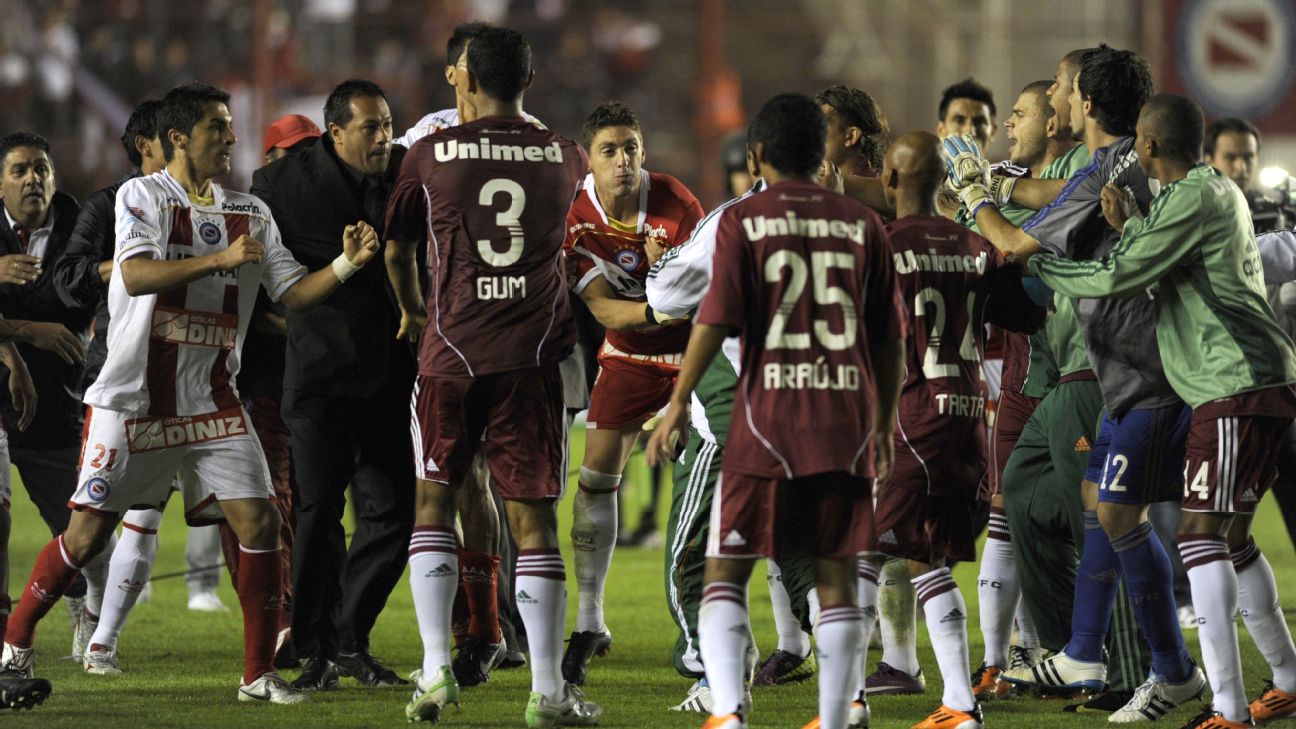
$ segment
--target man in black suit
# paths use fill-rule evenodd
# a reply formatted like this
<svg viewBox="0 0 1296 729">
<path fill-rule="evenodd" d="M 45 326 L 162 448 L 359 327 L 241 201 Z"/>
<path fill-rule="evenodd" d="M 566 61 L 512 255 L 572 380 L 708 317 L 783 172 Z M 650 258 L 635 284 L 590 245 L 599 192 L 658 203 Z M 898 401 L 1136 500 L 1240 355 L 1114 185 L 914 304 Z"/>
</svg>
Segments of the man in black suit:
<svg viewBox="0 0 1296 729">
<path fill-rule="evenodd" d="M 70 304 L 60 297 L 51 272 L 62 258 L 78 216 L 79 206 L 72 196 L 57 191 L 48 142 L 36 133 L 14 132 L 0 139 L 0 196 L 5 215 L 0 230 L 0 311 L 6 318 L 55 324 L 57 334 L 77 337 L 79 349 L 87 342 L 94 306 Z M 7 388 L 0 388 L 0 409 L 9 438 L 10 454 L 30 497 L 54 536 L 66 530 L 70 513 L 67 504 L 77 486 L 77 468 L 85 407 L 81 404 L 83 367 L 79 350 L 75 362 L 24 341 L 16 345 L 34 380 L 39 401 L 35 417 L 25 431 L 17 427 L 20 417 Z M 80 577 L 66 593 L 75 628 L 84 611 L 85 582 Z M 111 548 L 91 565 L 89 577 L 101 585 Z M 7 381 L 9 371 L 0 369 L 0 381 Z M 6 590 L 0 584 L 0 599 Z"/>
<path fill-rule="evenodd" d="M 282 409 L 289 431 L 299 497 L 293 559 L 292 643 L 298 656 L 307 660 L 295 685 L 308 691 L 336 688 L 339 674 L 353 676 L 365 685 L 404 683 L 370 655 L 369 632 L 404 570 L 413 517 L 414 477 L 408 411 L 417 362 L 407 342 L 394 339 L 400 316 L 381 268 L 357 273 L 349 286 L 307 313 L 288 316 L 288 344 Z M 252 192 L 268 204 L 294 257 L 309 268 L 327 266 L 339 253 L 340 232 L 359 217 L 374 226 L 382 240 L 385 207 L 405 149 L 391 146 L 391 114 L 382 90 L 373 82 L 352 80 L 336 86 L 325 104 L 325 135 L 301 152 L 269 164 L 254 173 Z M 351 483 L 357 526 L 348 551 L 342 521 L 347 486 Z"/>
</svg>

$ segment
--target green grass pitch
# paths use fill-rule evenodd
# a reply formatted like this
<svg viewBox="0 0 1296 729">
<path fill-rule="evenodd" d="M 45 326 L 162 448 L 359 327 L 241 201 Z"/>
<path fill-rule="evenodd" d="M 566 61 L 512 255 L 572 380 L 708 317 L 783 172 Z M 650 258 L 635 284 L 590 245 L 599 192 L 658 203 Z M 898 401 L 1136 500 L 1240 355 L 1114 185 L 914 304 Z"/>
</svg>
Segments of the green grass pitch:
<svg viewBox="0 0 1296 729">
<path fill-rule="evenodd" d="M 70 635 L 65 609 L 58 607 L 41 624 L 37 640 L 39 673 L 54 682 L 54 694 L 35 711 L 0 714 L 3 727 L 78 727 L 85 729 L 175 727 L 267 728 L 314 727 L 375 727 L 403 725 L 407 689 L 368 689 L 344 678 L 341 690 L 317 695 L 310 704 L 292 707 L 241 704 L 235 700 L 241 667 L 241 620 L 227 576 L 219 591 L 231 612 L 213 615 L 188 612 L 183 579 L 166 579 L 155 582 L 152 601 L 137 608 L 121 637 L 123 676 L 89 676 L 68 659 Z M 616 553 L 607 592 L 608 621 L 616 641 L 611 655 L 594 661 L 586 695 L 604 705 L 603 727 L 700 727 L 703 717 L 666 711 L 681 700 L 689 683 L 675 674 L 670 659 L 675 632 L 666 608 L 661 550 L 624 549 Z M 449 710 L 441 725 L 451 728 L 521 727 L 530 679 L 526 669 L 496 673 L 488 684 L 464 691 L 462 711 Z M 399 584 L 372 635 L 373 651 L 403 675 L 420 665 L 422 651 L 407 583 Z M 755 690 L 752 727 L 800 728 L 816 714 L 816 686 L 813 680 L 800 685 Z M 984 705 L 987 725 L 995 728 L 1052 726 L 1058 728 L 1101 725 L 1105 716 L 1061 714 L 1062 702 L 1017 699 Z M 929 684 L 926 696 L 873 699 L 873 727 L 887 729 L 911 726 L 939 705 L 940 679 L 924 628 L 919 626 L 919 649 Z M 20 486 L 15 482 L 10 590 L 17 600 L 36 554 L 50 536 Z M 1275 569 L 1284 605 L 1296 606 L 1296 558 L 1271 499 L 1267 499 L 1257 520 L 1256 537 Z M 184 570 L 184 528 L 177 502 L 164 521 L 156 576 Z M 764 656 L 776 642 L 760 567 L 751 587 L 753 625 Z M 1247 693 L 1254 697 L 1269 673 L 1244 628 L 1240 630 Z M 955 573 L 972 615 L 976 616 L 975 565 L 960 565 Z M 1196 702 L 1159 721 L 1165 727 L 1179 727 L 1199 710 Z M 972 669 L 982 656 L 976 619 L 970 623 Z M 635 456 L 628 482 L 645 482 L 640 456 Z M 571 498 L 563 502 L 561 531 L 565 543 Z M 583 438 L 574 432 L 572 462 L 579 463 Z M 624 498 L 642 500 L 643 488 L 623 490 Z M 1200 658 L 1195 632 L 1189 632 L 1189 649 Z M 575 612 L 574 593 L 569 599 L 569 627 Z M 564 543 L 570 576 L 571 555 Z"/>
</svg>

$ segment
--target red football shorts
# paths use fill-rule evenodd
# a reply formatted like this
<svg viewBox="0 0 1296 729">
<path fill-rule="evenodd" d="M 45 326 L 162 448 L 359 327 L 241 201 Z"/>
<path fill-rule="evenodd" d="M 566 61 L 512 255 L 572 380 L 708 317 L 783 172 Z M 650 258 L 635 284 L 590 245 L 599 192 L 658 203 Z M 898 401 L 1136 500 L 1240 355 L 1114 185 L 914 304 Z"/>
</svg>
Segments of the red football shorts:
<svg viewBox="0 0 1296 729">
<path fill-rule="evenodd" d="M 1199 417 L 1198 411 L 1194 411 L 1187 440 L 1182 507 L 1184 511 L 1253 514 L 1261 498 L 1277 478 L 1277 458 L 1291 419 L 1251 415 L 1228 417 Z"/>
<path fill-rule="evenodd" d="M 841 473 L 830 473 L 789 480 L 765 478 L 723 470 L 713 497 L 707 557 L 751 558 L 764 557 L 776 559 L 791 556 L 849 558 L 873 549 L 873 528 L 872 479 Z"/>
<path fill-rule="evenodd" d="M 560 497 L 563 488 L 567 430 L 565 424 L 559 364 L 555 363 L 541 367 L 474 377 L 441 377 L 418 375 L 412 395 L 415 472 L 418 479 L 458 486 L 468 473 L 478 448 L 482 448 L 496 489 L 503 499 L 518 500 Z"/>
<path fill-rule="evenodd" d="M 994 427 L 991 439 L 991 458 L 990 485 L 992 495 L 1002 494 L 1002 477 L 1011 452 L 1022 432 L 1027 421 L 1042 399 L 1029 397 L 1010 390 L 1001 392 L 997 407 Z"/>
<path fill-rule="evenodd" d="M 627 355 L 617 352 L 605 344 L 599 353 L 600 370 L 591 393 L 591 403 L 587 417 L 587 428 L 615 430 L 641 425 L 668 404 L 679 370 L 681 355 Z"/>
</svg>

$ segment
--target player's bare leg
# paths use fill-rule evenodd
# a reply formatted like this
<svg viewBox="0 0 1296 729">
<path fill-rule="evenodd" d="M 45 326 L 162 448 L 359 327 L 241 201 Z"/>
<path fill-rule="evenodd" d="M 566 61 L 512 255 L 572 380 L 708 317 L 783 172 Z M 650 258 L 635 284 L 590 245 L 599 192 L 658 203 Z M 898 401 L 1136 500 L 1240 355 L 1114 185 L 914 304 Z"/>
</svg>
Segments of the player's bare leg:
<svg viewBox="0 0 1296 729">
<path fill-rule="evenodd" d="M 417 483 L 414 526 L 409 551 L 410 583 L 420 635 L 424 650 L 422 668 L 410 676 L 416 689 L 405 711 L 409 721 L 436 721 L 445 705 L 459 702 L 459 690 L 451 671 L 449 654 L 452 606 L 458 586 L 459 570 L 458 550 L 454 529 L 457 492 L 449 484 L 419 479 Z"/>
<path fill-rule="evenodd" d="M 947 566 L 944 557 L 934 557 L 928 562 L 909 560 L 907 564 L 919 603 L 923 610 L 928 631 L 943 679 L 942 706 L 916 727 L 923 729 L 979 729 L 983 724 L 980 707 L 973 695 L 966 671 L 968 665 L 967 612 L 965 601 Z"/>
<path fill-rule="evenodd" d="M 1251 637 L 1272 671 L 1272 677 L 1266 681 L 1267 687 L 1249 706 L 1253 721 L 1259 723 L 1296 714 L 1296 650 L 1279 601 L 1273 572 L 1266 558 L 1256 545 L 1251 535 L 1252 514 L 1236 514 L 1227 534 L 1231 558 L 1238 581 L 1238 609 Z"/>
<path fill-rule="evenodd" d="M 236 587 L 244 621 L 244 673 L 239 695 L 240 701 L 266 701 L 271 703 L 294 704 L 309 700 L 306 694 L 294 688 L 274 671 L 273 662 L 282 607 L 280 589 L 283 565 L 279 554 L 281 519 L 276 507 L 266 498 L 229 499 L 218 502 L 227 522 L 239 541 L 238 583 Z"/>
<path fill-rule="evenodd" d="M 0 670 L 31 678 L 34 671 L 34 635 L 37 622 L 46 615 L 75 579 L 83 567 L 100 554 L 111 541 L 118 518 L 118 514 L 72 511 L 67 531 L 47 544 L 38 555 L 29 583 L 7 625 Z"/>
<path fill-rule="evenodd" d="M 617 537 L 618 521 L 617 493 L 625 464 L 641 431 L 641 423 L 636 423 L 621 429 L 587 429 L 585 454 L 573 503 L 572 539 L 578 595 L 578 612 L 575 626 L 562 662 L 564 679 L 576 685 L 584 684 L 592 656 L 605 654 L 611 648 L 611 635 L 605 624 L 603 604 L 605 586 Z"/>
<path fill-rule="evenodd" d="M 557 725 L 594 725 L 603 711 L 597 703 L 584 701 L 579 691 L 564 679 L 562 669 L 562 638 L 566 609 L 565 567 L 558 547 L 556 504 L 554 499 L 506 500 L 505 505 L 511 533 L 518 549 L 515 594 L 518 611 L 525 626 L 529 645 L 532 689 L 525 715 L 528 727 L 551 727 Z"/>
<path fill-rule="evenodd" d="M 458 555 L 460 567 L 459 590 L 465 595 L 468 618 L 466 635 L 458 645 L 452 669 L 460 687 L 475 686 L 487 680 L 490 671 L 503 657 L 505 649 L 500 630 L 497 592 L 500 564 L 500 517 L 490 490 L 490 473 L 480 452 L 462 486 L 457 492 L 457 505 L 462 531 L 462 547 Z"/>
<path fill-rule="evenodd" d="M 110 587 L 105 593 L 99 620 L 90 641 L 82 663 L 85 670 L 92 674 L 112 674 L 120 672 L 116 654 L 117 643 L 122 629 L 149 578 L 156 557 L 158 541 L 157 532 L 162 519 L 162 512 L 156 509 L 136 509 L 126 513 L 122 522 L 122 533 L 112 554 L 107 582 Z"/>
<path fill-rule="evenodd" d="M 711 718 L 706 727 L 744 727 L 750 704 L 744 685 L 747 675 L 745 665 L 750 639 L 747 588 L 754 562 L 751 558 L 711 558 L 707 560 L 704 576 L 703 593 L 698 616 L 699 648 L 712 698 Z"/>
</svg>

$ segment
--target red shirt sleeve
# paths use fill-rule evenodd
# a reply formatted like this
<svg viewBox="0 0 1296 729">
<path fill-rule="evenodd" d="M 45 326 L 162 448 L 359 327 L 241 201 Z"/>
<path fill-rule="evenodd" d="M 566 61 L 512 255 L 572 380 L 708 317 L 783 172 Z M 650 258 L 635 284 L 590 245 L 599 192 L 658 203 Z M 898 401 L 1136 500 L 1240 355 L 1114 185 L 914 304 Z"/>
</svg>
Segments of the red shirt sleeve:
<svg viewBox="0 0 1296 729">
<path fill-rule="evenodd" d="M 419 163 L 420 144 L 416 144 L 414 148 L 405 156 L 394 188 L 389 198 L 384 227 L 384 237 L 389 240 L 408 241 L 422 241 L 427 235 L 427 203 Z M 423 146 L 432 143 L 423 141 Z"/>
<path fill-rule="evenodd" d="M 746 242 L 736 217 L 730 210 L 722 215 L 717 227 L 712 279 L 710 286 L 700 308 L 696 321 L 701 324 L 712 324 L 727 327 L 735 332 L 744 329 L 746 309 L 744 294 L 752 294 L 744 286 L 751 263 L 751 250 Z"/>
</svg>

